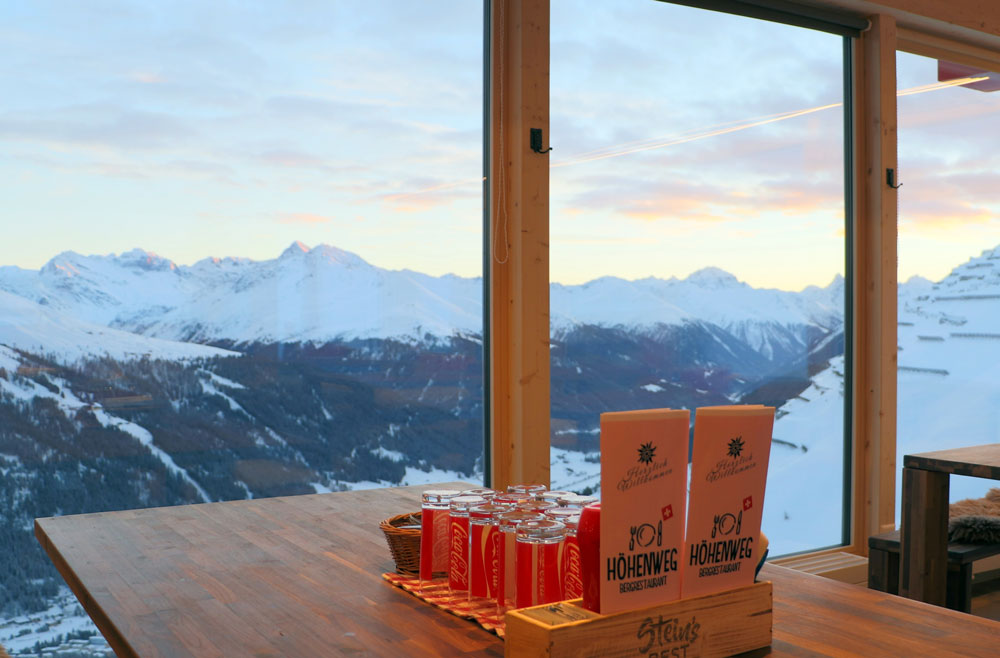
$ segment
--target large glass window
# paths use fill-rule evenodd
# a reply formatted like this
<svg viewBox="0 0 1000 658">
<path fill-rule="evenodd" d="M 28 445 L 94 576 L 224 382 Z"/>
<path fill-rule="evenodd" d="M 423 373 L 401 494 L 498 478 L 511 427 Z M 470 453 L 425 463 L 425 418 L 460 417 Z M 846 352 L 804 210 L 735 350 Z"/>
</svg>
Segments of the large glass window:
<svg viewBox="0 0 1000 658">
<path fill-rule="evenodd" d="M 897 463 L 901 469 L 904 454 L 1000 442 L 1000 384 L 995 376 L 995 364 L 1000 363 L 1000 185 L 1000 156 L 995 151 L 995 137 L 1000 134 L 1000 96 L 997 75 L 903 52 L 897 53 L 899 182 L 898 299 L 898 350 Z M 988 480 L 953 476 L 950 480 L 951 500 L 982 496 L 991 486 Z M 901 475 L 897 472 L 897 511 L 900 499 Z"/>
<path fill-rule="evenodd" d="M 4 236 L 0 243 L 0 543 L 0 642 L 14 652 L 59 648 L 99 654 L 108 650 L 81 637 L 95 632 L 32 537 L 34 517 L 482 477 L 482 5 L 461 2 L 394 2 L 250 3 L 181 2 L 15 3 L 0 11 L 0 205 L 4 210 Z"/>
<path fill-rule="evenodd" d="M 845 269 L 843 38 L 824 33 L 657 2 L 601 2 L 580 11 L 577 2 L 552 2 L 551 145 L 552 485 L 559 488 L 594 489 L 598 484 L 599 414 L 604 411 L 660 407 L 684 408 L 735 403 L 767 403 L 777 408 L 763 526 L 776 555 L 842 543 L 844 478 L 844 275 Z"/>
</svg>

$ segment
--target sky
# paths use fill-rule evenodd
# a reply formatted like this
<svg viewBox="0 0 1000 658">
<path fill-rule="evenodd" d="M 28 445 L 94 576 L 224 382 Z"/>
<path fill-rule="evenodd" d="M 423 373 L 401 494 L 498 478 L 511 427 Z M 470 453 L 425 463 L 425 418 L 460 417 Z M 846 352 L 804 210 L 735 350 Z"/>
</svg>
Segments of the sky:
<svg viewBox="0 0 1000 658">
<path fill-rule="evenodd" d="M 60 252 L 119 253 L 139 246 L 186 265 L 211 255 L 272 259 L 293 241 L 335 245 L 384 268 L 478 276 L 482 266 L 482 6 L 469 0 L 433 1 L 158 2 L 101 0 L 87 3 L 11 2 L 0 12 L 0 199 L 5 229 L 0 264 L 36 269 Z M 627 278 L 685 276 L 705 266 L 721 267 L 754 286 L 796 290 L 827 283 L 844 270 L 841 39 L 832 35 L 646 0 L 587 2 L 552 0 L 551 57 L 551 279 L 576 284 L 607 274 Z M 935 280 L 1000 239 L 994 179 L 1000 163 L 984 136 L 1000 134 L 1000 95 L 953 88 L 900 98 L 900 279 L 919 274 Z M 900 54 L 900 89 L 936 82 L 935 62 Z M 834 105 L 767 124 L 767 116 Z"/>
</svg>

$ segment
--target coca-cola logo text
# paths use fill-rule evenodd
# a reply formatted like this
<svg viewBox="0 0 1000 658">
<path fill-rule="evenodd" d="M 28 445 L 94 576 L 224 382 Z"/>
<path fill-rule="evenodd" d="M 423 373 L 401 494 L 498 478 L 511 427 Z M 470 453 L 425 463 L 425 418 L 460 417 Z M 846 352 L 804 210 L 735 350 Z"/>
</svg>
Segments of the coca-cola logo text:
<svg viewBox="0 0 1000 658">
<path fill-rule="evenodd" d="M 565 557 L 564 580 L 564 586 L 566 595 L 570 598 L 576 598 L 582 595 L 583 588 L 581 556 L 579 547 L 574 544 L 566 544 Z"/>
<path fill-rule="evenodd" d="M 467 554 L 469 538 L 467 529 L 461 524 L 453 521 L 451 525 L 450 570 L 450 575 L 451 579 L 460 583 L 467 586 L 468 574 L 468 565 Z"/>
</svg>

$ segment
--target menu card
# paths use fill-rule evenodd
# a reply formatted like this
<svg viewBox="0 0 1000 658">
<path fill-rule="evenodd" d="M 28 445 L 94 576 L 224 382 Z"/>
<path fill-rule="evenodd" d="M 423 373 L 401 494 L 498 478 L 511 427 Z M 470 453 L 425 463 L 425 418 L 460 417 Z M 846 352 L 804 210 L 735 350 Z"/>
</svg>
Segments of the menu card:
<svg viewBox="0 0 1000 658">
<path fill-rule="evenodd" d="M 682 591 L 685 598 L 711 593 L 751 584 L 760 555 L 758 548 L 775 408 L 756 405 L 699 408 L 696 410 L 686 537 L 682 571 Z"/>
<path fill-rule="evenodd" d="M 680 567 L 682 558 L 688 454 L 689 414 L 687 410 L 654 409 L 601 414 L 601 487 L 602 495 L 600 521 L 600 613 L 608 614 L 675 600 L 680 597 Z"/>
</svg>

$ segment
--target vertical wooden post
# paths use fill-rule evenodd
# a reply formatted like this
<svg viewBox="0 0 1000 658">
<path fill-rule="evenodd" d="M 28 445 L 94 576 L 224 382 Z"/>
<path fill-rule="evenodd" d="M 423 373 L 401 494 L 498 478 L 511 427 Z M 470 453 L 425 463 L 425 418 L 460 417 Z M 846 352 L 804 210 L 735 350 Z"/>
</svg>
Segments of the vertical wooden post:
<svg viewBox="0 0 1000 658">
<path fill-rule="evenodd" d="M 545 149 L 549 143 L 549 0 L 491 0 L 491 149 L 489 178 L 491 230 L 491 319 L 491 390 L 492 486 L 501 489 L 514 482 L 549 483 L 550 407 L 549 378 L 549 254 L 548 207 L 549 155 L 532 151 L 529 144 L 530 129 L 541 129 Z"/>
<path fill-rule="evenodd" d="M 946 600 L 949 473 L 932 471 L 915 468 L 903 468 L 902 496 L 904 501 L 901 511 L 902 521 L 901 529 L 899 595 L 944 607 Z"/>
<path fill-rule="evenodd" d="M 871 16 L 871 27 L 856 40 L 854 53 L 855 171 L 856 206 L 855 211 L 855 271 L 854 438 L 854 517 L 851 546 L 858 554 L 867 554 L 867 536 L 894 529 L 895 517 L 897 338 L 897 193 L 887 182 L 887 169 L 897 170 L 896 129 L 896 80 L 895 71 L 896 31 L 895 18 L 885 15 Z"/>
</svg>

